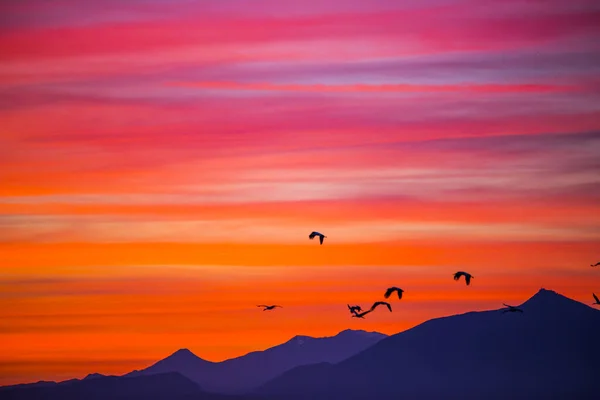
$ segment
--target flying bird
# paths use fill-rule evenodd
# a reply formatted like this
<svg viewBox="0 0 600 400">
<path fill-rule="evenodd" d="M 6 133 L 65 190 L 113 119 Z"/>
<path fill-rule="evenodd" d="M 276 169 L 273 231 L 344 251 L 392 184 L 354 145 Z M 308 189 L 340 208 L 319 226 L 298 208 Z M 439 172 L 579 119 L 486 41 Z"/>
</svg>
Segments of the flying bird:
<svg viewBox="0 0 600 400">
<path fill-rule="evenodd" d="M 369 313 L 373 311 L 373 309 L 372 309 L 359 313 L 353 313 L 352 317 L 359 318 L 365 319 L 364 318 L 364 316 Z"/>
<path fill-rule="evenodd" d="M 326 236 L 318 232 L 314 231 L 310 233 L 309 238 L 310 239 L 312 240 L 313 239 L 317 236 L 319 236 L 319 240 L 321 245 L 323 244 L 323 241 Z"/>
<path fill-rule="evenodd" d="M 472 278 L 474 278 L 472 275 L 466 272 L 462 271 L 459 271 L 454 274 L 454 280 L 459 280 L 461 276 L 465 275 L 465 279 L 466 285 L 469 285 Z"/>
<path fill-rule="evenodd" d="M 264 307 L 263 311 L 272 310 L 276 308 L 277 307 L 283 308 L 282 306 L 278 305 L 257 305 L 257 307 Z"/>
<path fill-rule="evenodd" d="M 518 312 L 522 313 L 524 312 L 520 309 L 516 307 L 508 305 L 503 303 L 504 307 L 505 306 L 509 308 L 503 310 L 503 313 L 510 312 Z"/>
<path fill-rule="evenodd" d="M 357 312 L 361 312 L 362 310 L 362 308 L 358 305 L 352 306 L 348 305 L 347 304 L 348 308 L 352 314 L 356 314 Z"/>
<path fill-rule="evenodd" d="M 600 262 L 598 262 L 595 264 L 589 265 L 592 267 L 600 266 Z"/>
<path fill-rule="evenodd" d="M 381 305 L 385 305 L 390 310 L 388 311 L 392 312 L 392 309 L 390 304 L 386 302 L 378 301 L 373 304 L 370 310 L 372 311 L 376 309 L 375 308 Z"/>
<path fill-rule="evenodd" d="M 391 287 L 387 289 L 384 295 L 384 296 L 386 299 L 390 297 L 391 294 L 395 291 L 396 291 L 399 299 L 402 299 L 402 297 L 404 290 L 396 287 Z"/>
<path fill-rule="evenodd" d="M 593 302 L 592 305 L 600 305 L 600 301 L 598 297 L 594 294 L 596 293 L 593 293 L 593 296 L 595 300 L 594 304 Z"/>
</svg>

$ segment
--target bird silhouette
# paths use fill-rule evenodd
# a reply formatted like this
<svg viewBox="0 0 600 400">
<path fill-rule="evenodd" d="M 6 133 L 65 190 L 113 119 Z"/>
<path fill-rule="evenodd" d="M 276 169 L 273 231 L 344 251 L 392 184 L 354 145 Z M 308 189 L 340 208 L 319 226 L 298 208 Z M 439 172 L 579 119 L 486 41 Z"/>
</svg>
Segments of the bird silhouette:
<svg viewBox="0 0 600 400">
<path fill-rule="evenodd" d="M 396 291 L 399 299 L 402 299 L 402 297 L 404 290 L 397 287 L 391 287 L 387 289 L 384 295 L 384 296 L 386 299 L 390 297 L 391 294 L 395 291 Z"/>
<path fill-rule="evenodd" d="M 597 264 L 592 264 L 589 266 L 593 267 L 600 266 L 600 262 L 595 263 Z"/>
<path fill-rule="evenodd" d="M 352 316 L 353 317 L 359 318 L 363 318 L 364 320 L 364 316 L 371 312 L 375 310 L 378 306 L 383 305 L 387 306 L 387 307 L 391 313 L 392 309 L 390 303 L 379 301 L 373 304 L 369 310 L 360 313 L 354 312 Z"/>
<path fill-rule="evenodd" d="M 510 312 L 518 312 L 523 313 L 523 310 L 520 309 L 516 307 L 508 305 L 504 303 L 502 304 L 507 307 L 509 308 L 503 310 L 503 313 Z"/>
<path fill-rule="evenodd" d="M 351 313 L 355 314 L 362 311 L 362 308 L 358 305 L 353 306 L 347 305 Z"/>
<path fill-rule="evenodd" d="M 355 313 L 351 316 L 354 318 L 360 318 L 364 319 L 364 316 L 369 313 L 373 311 L 373 309 L 372 309 L 359 313 Z"/>
<path fill-rule="evenodd" d="M 381 305 L 385 305 L 390 310 L 388 311 L 392 312 L 392 309 L 390 304 L 386 302 L 378 301 L 373 304 L 370 310 L 372 311 L 376 309 L 375 308 Z"/>
<path fill-rule="evenodd" d="M 596 293 L 593 293 L 593 296 L 595 300 L 594 304 L 593 302 L 592 305 L 600 305 L 600 301 L 598 297 L 594 294 Z"/>
<path fill-rule="evenodd" d="M 466 285 L 470 285 L 470 280 L 475 277 L 470 274 L 466 272 L 462 271 L 459 271 L 454 274 L 454 280 L 459 280 L 461 276 L 465 275 L 465 279 Z"/>
<path fill-rule="evenodd" d="M 317 236 L 319 236 L 319 240 L 321 245 L 323 244 L 323 241 L 326 236 L 318 232 L 314 231 L 310 233 L 309 238 L 310 239 L 312 240 L 313 239 Z"/>
<path fill-rule="evenodd" d="M 277 307 L 283 308 L 282 306 L 278 305 L 257 305 L 257 307 L 264 307 L 263 311 L 272 310 L 276 308 Z"/>
</svg>

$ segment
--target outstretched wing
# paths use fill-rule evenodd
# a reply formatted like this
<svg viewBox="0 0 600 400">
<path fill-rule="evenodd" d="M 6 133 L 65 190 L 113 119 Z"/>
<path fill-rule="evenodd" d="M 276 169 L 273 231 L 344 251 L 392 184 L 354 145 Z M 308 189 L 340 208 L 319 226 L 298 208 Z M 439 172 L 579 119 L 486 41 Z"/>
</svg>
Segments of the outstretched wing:
<svg viewBox="0 0 600 400">
<path fill-rule="evenodd" d="M 387 306 L 390 311 L 392 311 L 391 306 L 389 303 L 385 302 L 377 301 L 379 302 L 375 302 L 371 308 L 371 312 L 373 310 L 380 305 L 384 305 Z"/>
<path fill-rule="evenodd" d="M 319 238 L 320 242 L 321 246 L 322 245 L 324 240 L 324 236 L 321 235 Z"/>
<path fill-rule="evenodd" d="M 372 309 L 365 311 L 359 314 L 357 313 L 355 313 L 355 316 L 358 317 L 362 318 L 363 317 L 369 313 L 373 311 L 373 309 Z"/>
<path fill-rule="evenodd" d="M 404 290 L 399 289 L 397 290 L 398 298 L 401 299 L 402 299 L 403 291 Z"/>
<path fill-rule="evenodd" d="M 266 305 L 257 305 L 257 307 L 269 307 Z"/>
<path fill-rule="evenodd" d="M 390 296 L 396 289 L 392 287 L 393 288 L 388 288 L 385 293 L 384 296 L 385 298 L 389 298 Z"/>
<path fill-rule="evenodd" d="M 465 280 L 467 285 L 469 285 L 471 280 L 471 276 L 469 275 L 465 275 Z"/>
<path fill-rule="evenodd" d="M 600 302 L 599 298 L 594 294 L 596 293 L 593 293 L 593 298 L 594 296 L 595 301 L 600 303 Z"/>
</svg>

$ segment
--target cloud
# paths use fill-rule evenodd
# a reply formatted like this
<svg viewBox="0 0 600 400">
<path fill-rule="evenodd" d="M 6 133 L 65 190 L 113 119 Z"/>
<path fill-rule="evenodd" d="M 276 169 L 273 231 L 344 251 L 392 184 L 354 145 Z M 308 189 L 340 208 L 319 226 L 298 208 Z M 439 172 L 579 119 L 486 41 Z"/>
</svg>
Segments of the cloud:
<svg viewBox="0 0 600 400">
<path fill-rule="evenodd" d="M 69 242 L 78 241 L 110 243 L 161 242 L 212 243 L 299 243 L 305 240 L 297 232 L 311 231 L 310 222 L 266 219 L 172 220 L 154 218 L 115 216 L 60 216 L 4 216 L 0 221 L 2 228 L 1 242 Z M 600 240 L 600 231 L 593 226 L 536 226 L 531 224 L 501 223 L 406 222 L 390 220 L 350 221 L 338 221 L 321 224 L 331 238 L 335 238 L 334 243 L 350 243 L 381 242 L 408 239 L 444 239 L 489 241 L 554 240 Z"/>
</svg>

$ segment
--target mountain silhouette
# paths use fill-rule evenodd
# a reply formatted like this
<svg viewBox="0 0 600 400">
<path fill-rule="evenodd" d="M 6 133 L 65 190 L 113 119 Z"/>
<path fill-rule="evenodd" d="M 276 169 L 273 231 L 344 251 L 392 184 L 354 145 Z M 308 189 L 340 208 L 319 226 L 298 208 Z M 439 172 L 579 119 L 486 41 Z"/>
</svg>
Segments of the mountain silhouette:
<svg viewBox="0 0 600 400">
<path fill-rule="evenodd" d="M 75 379 L 58 383 L 45 381 L 43 385 L 34 384 L 0 387 L 0 399 L 39 400 L 45 399 L 78 400 L 82 399 L 90 400 L 179 400 L 252 400 L 252 397 L 229 396 L 204 392 L 199 385 L 178 373 L 166 373 L 150 376 L 131 377 L 103 376 L 96 373 L 88 379 Z"/>
<path fill-rule="evenodd" d="M 86 377 L 82 378 L 85 380 L 101 378 L 105 377 L 107 376 L 102 374 L 96 373 L 91 373 L 86 376 Z"/>
<path fill-rule="evenodd" d="M 255 393 L 275 398 L 296 399 L 396 399 L 400 398 L 421 399 L 595 399 L 600 392 L 600 311 L 549 290 L 542 289 L 520 306 L 524 313 L 502 313 L 502 309 L 469 313 L 430 320 L 413 328 L 382 340 L 373 346 L 339 363 L 324 363 L 294 368 L 262 386 Z"/>
<path fill-rule="evenodd" d="M 317 338 L 299 335 L 282 344 L 263 351 L 252 352 L 243 356 L 220 362 L 212 362 L 201 359 L 186 349 L 179 350 L 168 357 L 143 370 L 131 372 L 125 376 L 139 376 L 170 372 L 178 372 L 197 383 L 204 389 L 211 392 L 234 394 L 249 392 L 286 371 L 298 366 L 324 362 L 337 363 L 373 345 L 388 336 L 377 332 L 368 332 L 360 330 L 345 330 L 332 337 Z"/>
</svg>

